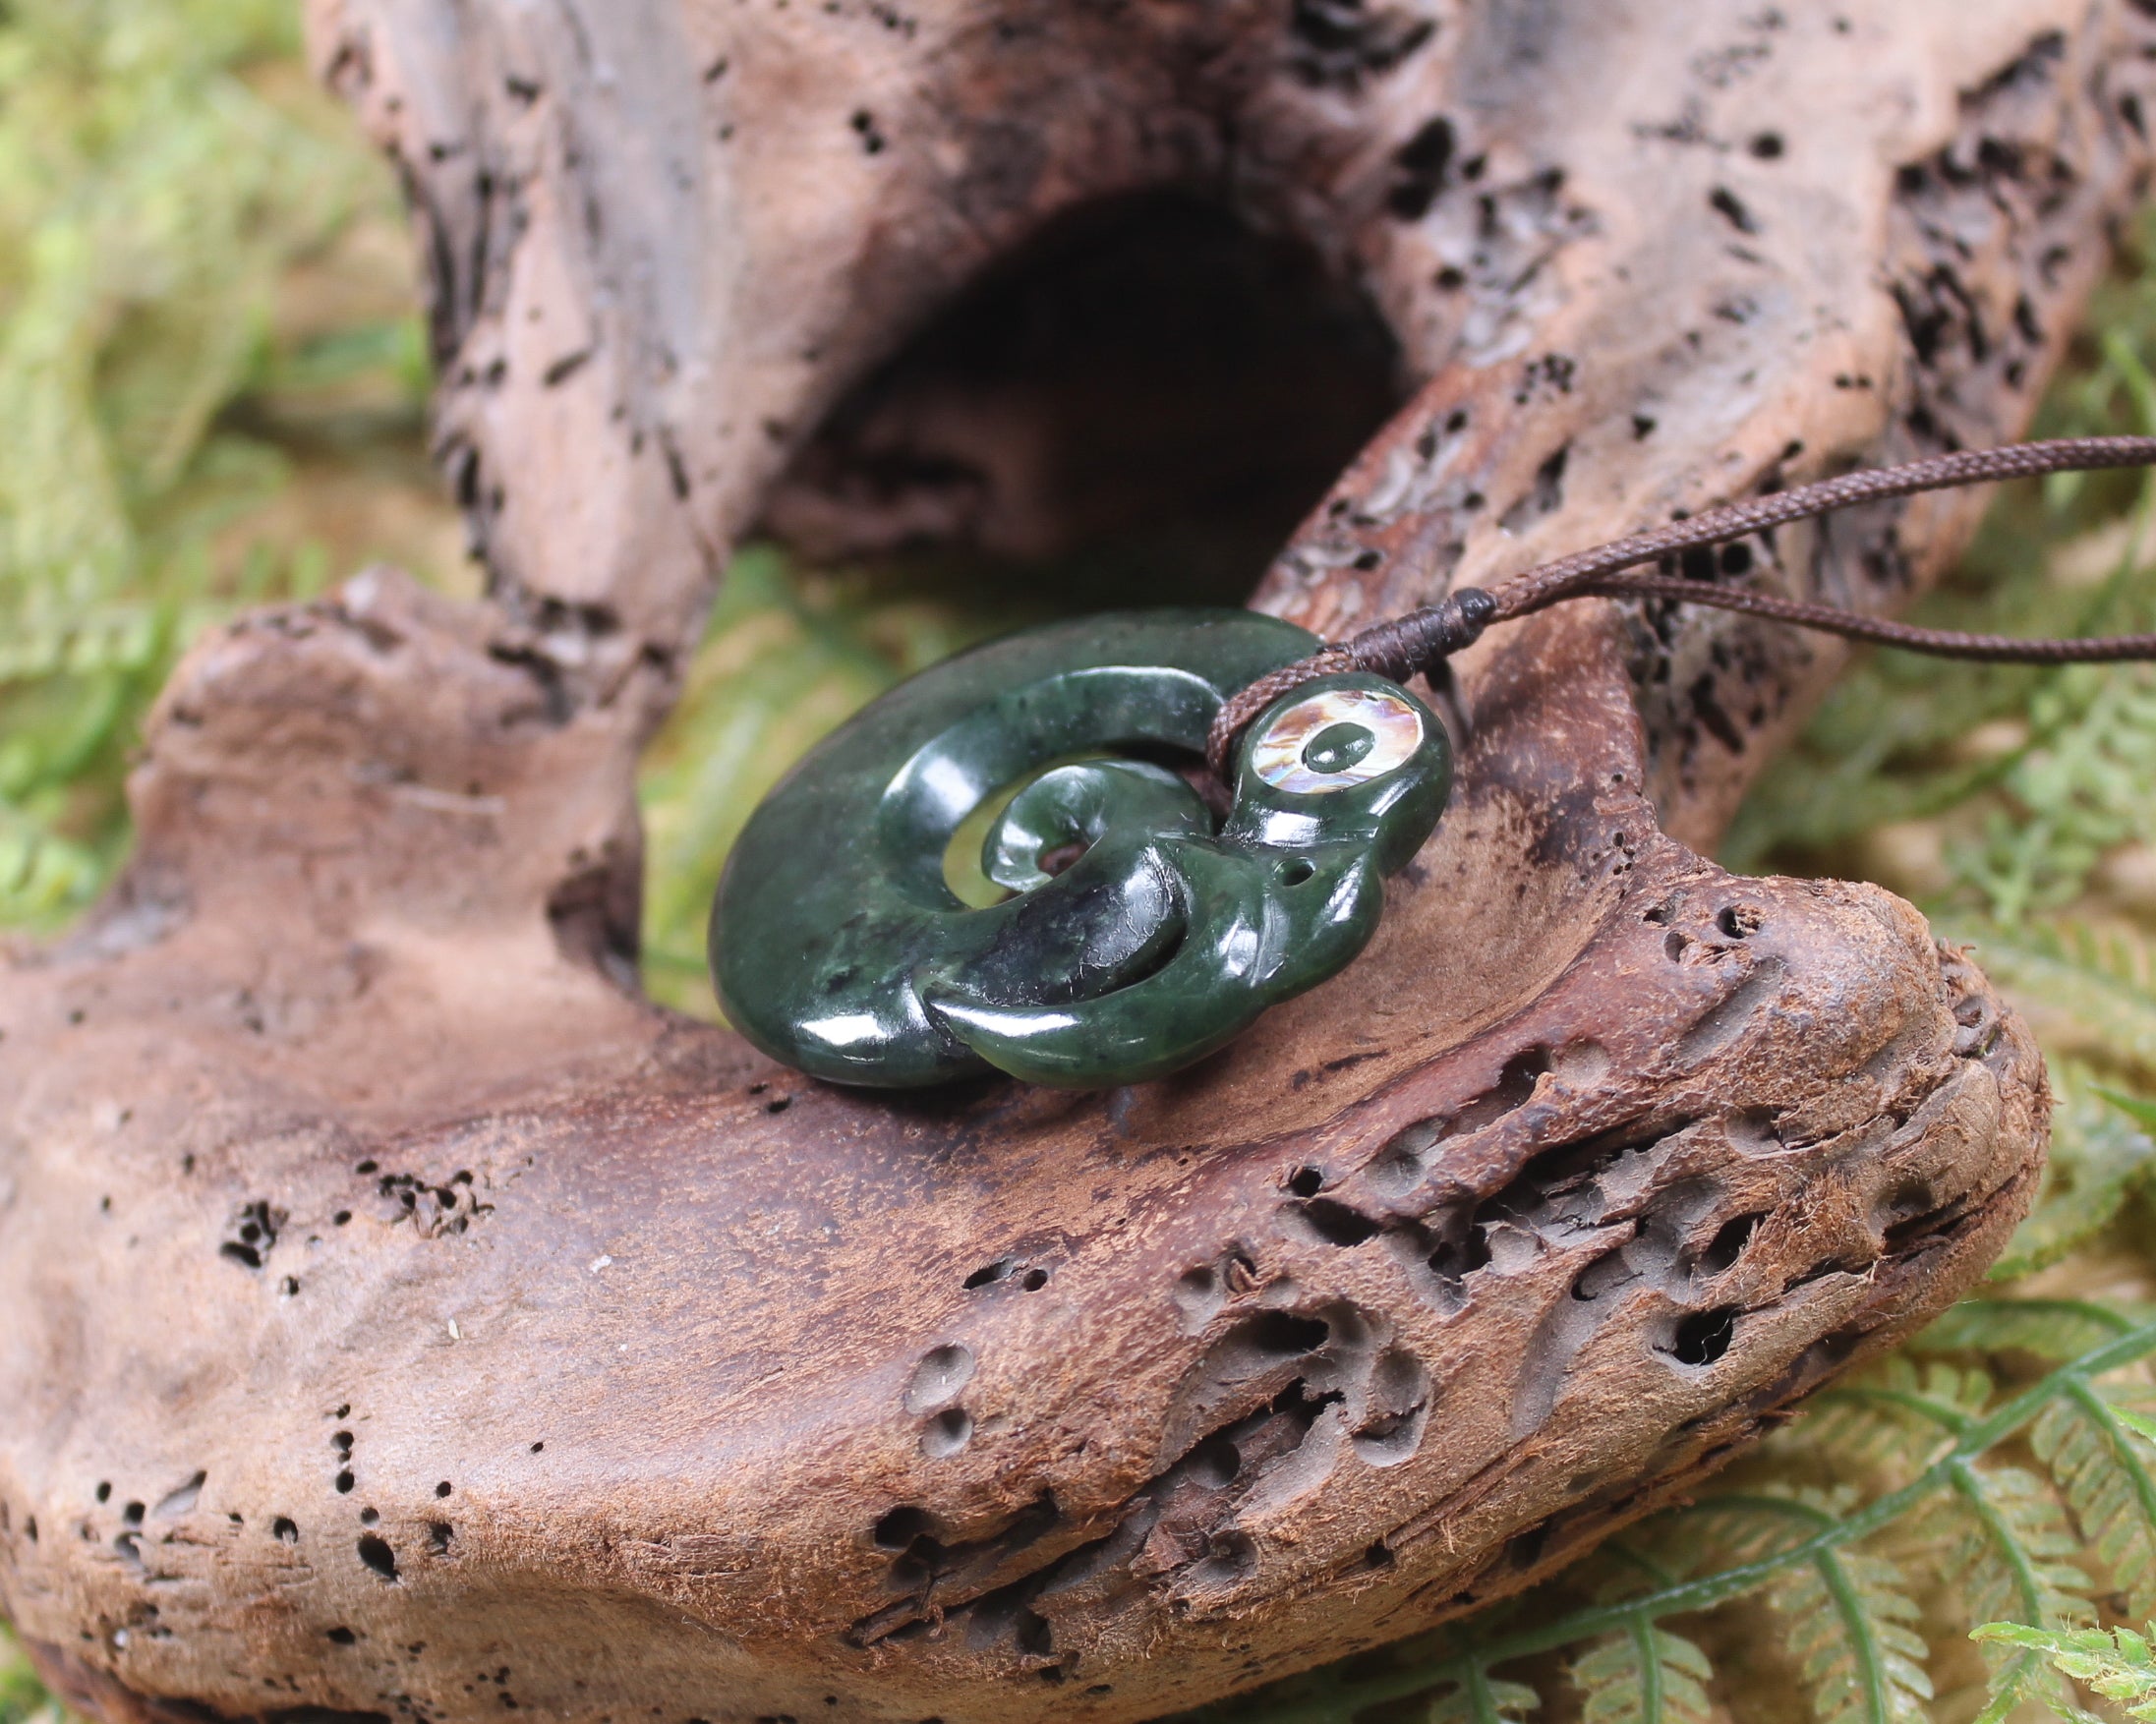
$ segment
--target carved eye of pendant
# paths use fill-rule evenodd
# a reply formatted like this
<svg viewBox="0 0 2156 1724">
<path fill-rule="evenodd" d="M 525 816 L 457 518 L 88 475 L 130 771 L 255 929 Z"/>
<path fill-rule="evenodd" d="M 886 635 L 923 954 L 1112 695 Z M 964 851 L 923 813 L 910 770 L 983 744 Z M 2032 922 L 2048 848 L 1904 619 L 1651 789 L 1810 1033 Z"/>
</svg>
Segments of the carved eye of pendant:
<svg viewBox="0 0 2156 1724">
<path fill-rule="evenodd" d="M 1406 696 L 1382 690 L 1334 688 L 1318 692 L 1280 711 L 1251 742 L 1250 767 L 1268 786 L 1298 794 L 1326 793 L 1366 782 L 1398 769 L 1422 746 L 1426 732 L 1422 718 Z"/>
</svg>

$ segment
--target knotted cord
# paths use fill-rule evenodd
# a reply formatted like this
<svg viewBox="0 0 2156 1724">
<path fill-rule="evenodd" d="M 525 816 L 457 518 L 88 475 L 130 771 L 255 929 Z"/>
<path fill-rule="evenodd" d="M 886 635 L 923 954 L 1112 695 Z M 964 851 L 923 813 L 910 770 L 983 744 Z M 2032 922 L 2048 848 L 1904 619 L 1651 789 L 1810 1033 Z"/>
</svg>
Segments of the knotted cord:
<svg viewBox="0 0 2156 1724">
<path fill-rule="evenodd" d="M 1812 603 L 1672 575 L 1626 573 L 1640 566 L 1861 503 L 1938 489 L 2058 472 L 2156 465 L 2156 437 L 2109 436 L 2055 439 L 1952 454 L 1882 469 L 1863 470 L 1731 504 L 1539 565 L 1488 591 L 1470 587 L 1257 679 L 1226 702 L 1210 729 L 1206 754 L 1215 772 L 1224 775 L 1234 740 L 1250 719 L 1281 696 L 1317 677 L 1357 670 L 1403 682 L 1474 643 L 1488 627 L 1575 599 L 1594 597 L 1659 599 L 1724 608 L 1898 649 L 1947 658 L 2040 664 L 2156 660 L 2156 633 L 2089 638 L 2019 638 L 1918 627 Z"/>
</svg>

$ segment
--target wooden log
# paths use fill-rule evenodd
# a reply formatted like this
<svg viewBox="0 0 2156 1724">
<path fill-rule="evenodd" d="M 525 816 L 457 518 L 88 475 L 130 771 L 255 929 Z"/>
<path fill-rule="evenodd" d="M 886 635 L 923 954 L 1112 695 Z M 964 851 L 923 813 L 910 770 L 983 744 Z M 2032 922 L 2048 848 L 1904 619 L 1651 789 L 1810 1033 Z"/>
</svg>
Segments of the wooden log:
<svg viewBox="0 0 2156 1724">
<path fill-rule="evenodd" d="M 1138 1720 L 1381 1641 L 1522 1585 L 1695 1481 L 1827 1376 L 1900 1336 L 1977 1279 L 2031 1196 L 2048 1108 L 2035 1049 L 1977 970 L 1875 888 L 1730 877 L 1698 853 L 1838 663 L 1838 649 L 1735 620 L 1584 603 L 1494 633 L 1461 665 L 1462 791 L 1363 960 L 1182 1078 L 1094 1097 L 995 1086 L 900 1101 L 808 1084 L 635 996 L 634 752 L 671 693 L 725 550 L 779 496 L 813 515 L 830 418 L 958 292 L 1081 203 L 1164 186 L 1208 188 L 1368 284 L 1419 387 L 1282 554 L 1256 600 L 1329 634 L 1549 554 L 1784 480 L 2017 431 L 2143 178 L 2156 17 L 2127 0 L 1864 0 L 1816 9 L 1297 4 L 682 6 L 316 0 L 320 60 L 406 170 L 432 261 L 444 461 L 482 535 L 495 597 L 457 607 L 385 571 L 205 640 L 160 702 L 134 787 L 141 854 L 90 924 L 0 976 L 0 1602 L 58 1688 L 107 1719 L 555 1717 Z M 1955 552 L 1973 504 L 1943 497 L 1779 534 L 1719 567 L 1871 609 L 1898 605 Z"/>
</svg>

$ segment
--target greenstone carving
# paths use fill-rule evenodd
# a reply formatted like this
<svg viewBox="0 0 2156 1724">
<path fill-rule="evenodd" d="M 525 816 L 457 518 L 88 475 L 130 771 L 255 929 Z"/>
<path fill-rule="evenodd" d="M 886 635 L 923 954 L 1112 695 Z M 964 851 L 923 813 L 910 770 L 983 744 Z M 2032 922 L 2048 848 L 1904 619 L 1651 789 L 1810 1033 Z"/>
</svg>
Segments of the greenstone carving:
<svg viewBox="0 0 2156 1724">
<path fill-rule="evenodd" d="M 1360 674 L 1325 676 L 1283 697 L 1249 725 L 1236 751 L 1232 802 L 1221 819 L 1176 764 L 1199 771 L 1205 732 L 1226 697 L 1254 679 L 1316 650 L 1314 637 L 1280 620 L 1241 610 L 1164 610 L 1104 615 L 1016 635 L 945 661 L 889 693 L 814 749 L 757 809 L 731 855 L 713 911 L 710 951 L 719 998 L 737 1028 L 766 1052 L 817 1077 L 867 1086 L 924 1086 L 997 1069 L 1035 1083 L 1090 1089 L 1159 1077 L 1221 1048 L 1268 1006 L 1333 975 L 1367 944 L 1382 912 L 1382 877 L 1404 865 L 1433 830 L 1450 788 L 1450 746 L 1435 716 L 1394 683 Z M 978 867 L 1000 901 L 968 905 L 953 888 L 955 836 L 989 808 Z"/>
</svg>

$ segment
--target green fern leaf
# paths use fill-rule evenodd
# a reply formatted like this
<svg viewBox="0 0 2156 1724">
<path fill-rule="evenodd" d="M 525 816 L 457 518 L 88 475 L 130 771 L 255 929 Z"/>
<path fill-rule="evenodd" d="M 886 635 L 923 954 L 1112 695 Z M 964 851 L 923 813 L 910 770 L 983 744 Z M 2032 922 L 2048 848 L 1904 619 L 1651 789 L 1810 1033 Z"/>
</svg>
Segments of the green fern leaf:
<svg viewBox="0 0 2156 1724">
<path fill-rule="evenodd" d="M 1925 1724 L 1932 1686 L 1924 1665 L 1928 1649 L 1914 1626 L 1921 1614 L 1896 1564 L 1883 1555 L 1852 1550 L 1825 1551 L 1776 1583 L 1767 1595 L 1785 1623 L 1787 1643 L 1811 1692 L 1817 1724 Z"/>
<path fill-rule="evenodd" d="M 2032 1452 L 2057 1481 L 2079 1526 L 2084 1547 L 2112 1587 L 2127 1593 L 2129 1612 L 2144 1618 L 2156 1609 L 2156 1472 L 2152 1472 L 2150 1449 L 2132 1430 L 2141 1415 L 2117 1407 L 2101 1387 L 2075 1382 L 2067 1396 L 2049 1406 L 2029 1433 Z"/>
<path fill-rule="evenodd" d="M 2021 1649 L 2022 1655 L 2045 1658 L 2059 1675 L 2114 1702 L 2135 1719 L 2156 1720 L 2156 1657 L 2146 1638 L 2124 1626 L 2110 1632 L 2095 1629 L 2065 1632 L 2043 1630 L 2016 1623 L 1991 1623 L 1972 1630 L 1971 1638 L 1987 1645 L 2009 1645 Z M 2077 1724 L 2101 1724 L 2095 1716 L 2056 1690 L 2045 1697 L 2058 1714 Z"/>
<path fill-rule="evenodd" d="M 2051 1266 L 2090 1240 L 2111 1224 L 2130 1195 L 2156 1172 L 2156 1144 L 2142 1128 L 2141 1112 L 2156 1121 L 2156 1106 L 2118 1088 L 2102 1085 L 2083 1062 L 2059 1058 L 2051 1065 L 2055 1104 L 2051 1153 L 2036 1203 L 1990 1273 L 1994 1282 L 2013 1280 Z"/>
<path fill-rule="evenodd" d="M 2073 1300 L 2040 1299 L 1971 1299 L 1952 1307 L 1907 1345 L 1916 1355 L 1983 1350 L 1996 1354 L 2026 1352 L 2053 1363 L 2069 1360 L 2093 1350 L 2131 1327 L 2128 1319 L 2106 1307 Z"/>
<path fill-rule="evenodd" d="M 1569 1677 L 1582 1694 L 1582 1724 L 1706 1724 L 1712 1710 L 1706 1686 L 1714 1674 L 1707 1656 L 1691 1639 L 1655 1626 L 1649 1618 L 1636 1617 L 1620 1632 L 1593 1644 L 1570 1666 Z"/>
<path fill-rule="evenodd" d="M 1925 1362 L 1896 1356 L 1861 1375 L 1815 1396 L 1805 1415 L 1776 1437 L 1776 1457 L 1798 1470 L 1809 1465 L 1846 1485 L 1862 1480 L 1881 1492 L 1897 1487 L 1922 1471 L 1934 1460 L 1943 1434 L 1963 1430 L 1991 1403 L 1996 1389 L 1991 1374 L 1981 1366 L 1935 1358 Z"/>
<path fill-rule="evenodd" d="M 1663 1584 L 1688 1580 L 1699 1575 L 1780 1561 L 1815 1533 L 1823 1517 L 1831 1518 L 1836 1509 L 1815 1506 L 1830 1499 L 1801 1502 L 1780 1494 L 1744 1495 L 1729 1491 L 1667 1512 L 1635 1530 L 1621 1552 L 1643 1557 L 1651 1568 L 1666 1578 Z M 1638 1596 L 1635 1588 L 1623 1596 Z"/>
<path fill-rule="evenodd" d="M 2064 919 L 2012 928 L 1991 923 L 1935 917 L 1934 929 L 1944 938 L 1971 946 L 1991 976 L 2030 1016 L 2048 1049 L 2156 1075 L 2156 953 L 2138 932 Z"/>
<path fill-rule="evenodd" d="M 1953 1468 L 1949 1512 L 1958 1519 L 1961 1530 L 1955 1567 L 1979 1619 L 2015 1620 L 2046 1628 L 2079 1628 L 2095 1621 L 2088 1575 L 2071 1561 L 2083 1548 L 2064 1505 L 2045 1480 L 2020 1465 L 1962 1463 Z"/>
<path fill-rule="evenodd" d="M 1542 1695 L 1533 1688 L 1521 1683 L 1489 1677 L 1483 1667 L 1472 1664 L 1454 1684 L 1430 1697 L 1424 1715 L 1425 1724 L 1521 1724 L 1542 1705 Z"/>
<path fill-rule="evenodd" d="M 2128 1327 L 2119 1315 L 2067 1301 L 1974 1301 L 1929 1341 L 1926 1356 L 1878 1369 L 1832 1393 L 1846 1405 L 1932 1432 L 1927 1465 L 1894 1489 L 1872 1496 L 1846 1482 L 1829 1489 L 1791 1487 L 1792 1471 L 1834 1461 L 1838 1450 L 1807 1451 L 1797 1431 L 1743 1466 L 1767 1477 L 1766 1487 L 1725 1493 L 1653 1518 L 1601 1559 L 1625 1571 L 1584 1590 L 1592 1603 L 1539 1610 L 1531 1592 L 1489 1622 L 1460 1624 L 1428 1651 L 1372 1674 L 1317 1672 L 1238 1703 L 1233 1724 L 1316 1724 L 1445 1689 L 1437 1703 L 1454 1723 L 1473 1714 L 1464 1675 L 1572 1650 L 1574 1681 L 1597 1709 L 1591 1724 L 1630 1724 L 1640 1704 L 1641 1631 L 1767 1598 L 1823 1724 L 1918 1724 L 1932 1695 L 1916 1588 L 1957 1582 L 1967 1608 L 1959 1621 L 2019 1623 L 2043 1634 L 2071 1635 L 2095 1626 L 2094 1586 L 2125 1585 L 2146 1560 L 2142 1529 L 2122 1514 L 2074 1421 L 2090 1426 L 2122 1456 L 2123 1432 L 2156 1439 L 2156 1420 L 2128 1404 L 2156 1394 L 2156 1387 L 2127 1379 L 2156 1349 L 2156 1320 Z M 1977 1724 L 2000 1724 L 2025 1701 L 2073 1706 L 2071 1688 L 2042 1651 L 1996 1635 L 1984 1640 L 1990 1695 Z M 1993 1360 L 2048 1353 L 2076 1334 L 2092 1342 L 2037 1382 L 2000 1394 Z M 1705 1686 L 1704 1668 L 1656 1639 L 1658 1665 Z M 2014 1461 L 2024 1441 L 2059 1485 Z M 1972 1356 L 1941 1357 L 1957 1331 Z M 1576 1602 L 1582 1579 L 1563 1582 Z M 2087 1540 L 2074 1524 L 2086 1513 Z"/>
<path fill-rule="evenodd" d="M 2156 681 L 2145 671 L 2106 676 L 2083 668 L 2062 674 L 2040 688 L 2029 704 L 2029 724 L 2044 740 L 2023 750 L 2003 776 L 2004 806 L 1991 810 L 1980 842 L 1949 846 L 1950 867 L 1984 897 L 1994 922 L 2017 926 L 2034 910 L 2057 909 L 2079 894 L 2103 854 L 2123 842 L 2150 837 L 2150 803 L 2144 789 L 2156 768 Z"/>
<path fill-rule="evenodd" d="M 134 726 L 184 642 L 204 620 L 243 601 L 304 593 L 326 559 L 291 542 L 298 466 L 273 419 L 308 352 L 332 338 L 283 326 L 324 309 L 293 285 L 360 216 L 393 221 L 394 186 L 372 150 L 304 79 L 263 75 L 279 60 L 296 72 L 300 44 L 290 0 L 107 0 L 99 5 L 0 7 L 0 422 L 9 426 L 9 458 L 0 470 L 0 924 L 50 926 L 83 909 L 123 856 L 128 827 L 121 787 Z M 409 363 L 377 345 L 361 368 L 390 405 L 403 459 L 416 458 L 423 431 Z M 392 434 L 371 425 L 354 443 L 348 406 L 283 423 L 337 428 L 335 440 L 371 461 Z M 340 522 L 374 518 L 344 474 L 333 507 Z M 333 318 L 349 315 L 355 284 L 341 281 Z M 410 336 L 417 318 L 390 319 Z M 367 491 L 386 477 L 370 466 Z"/>
<path fill-rule="evenodd" d="M 2062 1503 L 2043 1480 L 2020 1466 L 1979 1466 L 1964 1461 L 1952 1469 L 1952 1495 L 1944 1510 L 1959 1528 L 1942 1572 L 1960 1577 L 1961 1589 L 1975 1620 L 2011 1620 L 2049 1631 L 2065 1632 L 2091 1625 L 2096 1617 L 2087 1575 L 2069 1561 L 2081 1548 Z M 1989 1697 L 1979 1724 L 2000 1724 L 2026 1700 L 2039 1699 L 2055 1707 L 2071 1703 L 2050 1666 L 2025 1650 L 2009 1654 L 2002 1650 L 1990 1659 Z"/>
<path fill-rule="evenodd" d="M 1890 1489 L 1920 1472 L 1938 1444 L 1938 1426 L 1895 1398 L 1861 1394 L 1852 1386 L 1817 1396 L 1801 1416 L 1772 1440 L 1771 1451 L 1777 1463 L 1788 1467 L 1792 1478 L 1802 1477 L 1810 1468 L 1821 1468 L 1849 1483 L 1861 1482 L 1875 1489 Z"/>
</svg>

